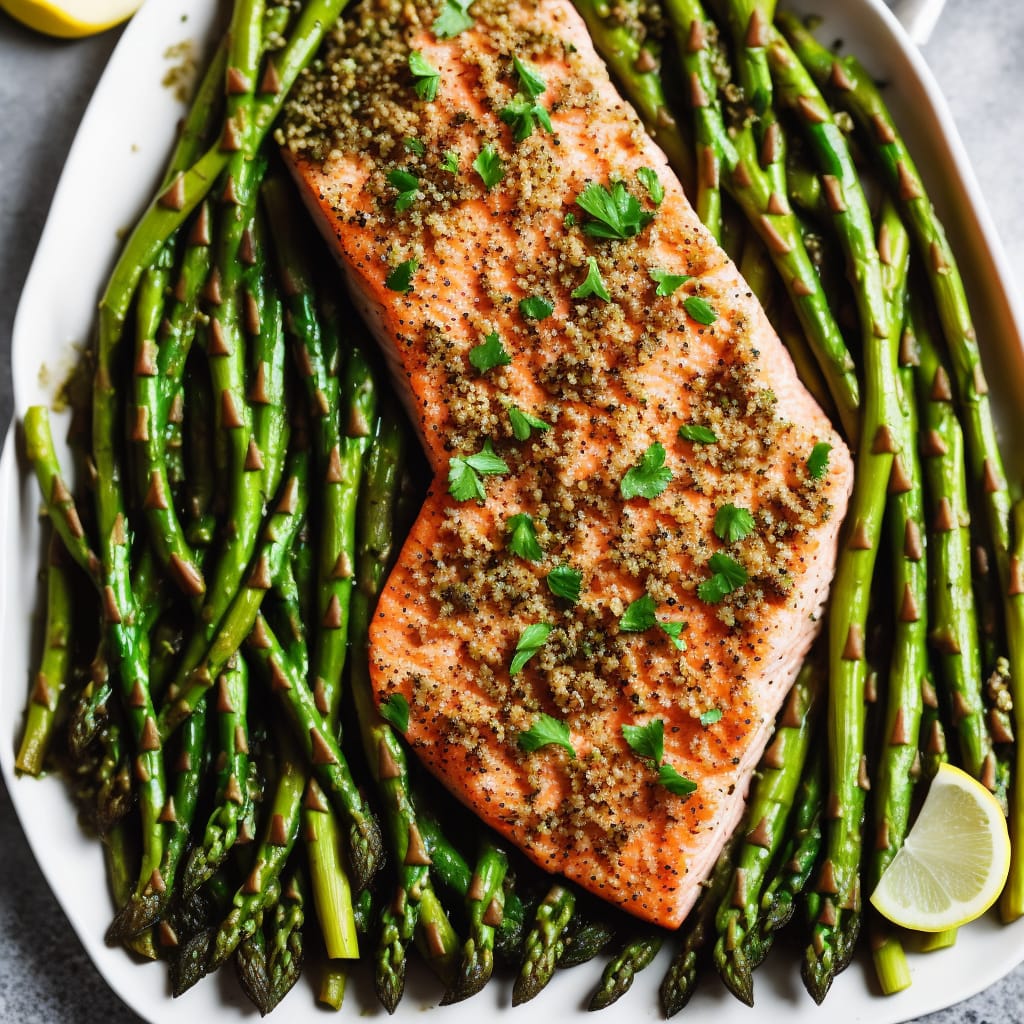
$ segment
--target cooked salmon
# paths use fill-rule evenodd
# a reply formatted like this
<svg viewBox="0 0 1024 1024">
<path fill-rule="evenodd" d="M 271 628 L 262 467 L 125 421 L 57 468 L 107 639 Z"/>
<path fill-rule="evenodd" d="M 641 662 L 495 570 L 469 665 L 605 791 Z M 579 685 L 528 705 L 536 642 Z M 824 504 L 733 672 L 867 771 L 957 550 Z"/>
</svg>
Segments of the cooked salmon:
<svg viewBox="0 0 1024 1024">
<path fill-rule="evenodd" d="M 282 133 L 297 180 L 346 273 L 351 292 L 384 348 L 436 476 L 380 601 L 371 633 L 372 676 L 378 701 L 408 701 L 410 747 L 451 791 L 541 867 L 646 920 L 672 928 L 681 924 L 743 809 L 745 793 L 784 697 L 819 626 L 853 474 L 848 452 L 796 376 L 792 363 L 737 270 L 699 222 L 664 157 L 612 84 L 571 4 L 564 0 L 401 2 L 365 0 L 337 30 L 326 60 L 301 86 Z"/>
</svg>

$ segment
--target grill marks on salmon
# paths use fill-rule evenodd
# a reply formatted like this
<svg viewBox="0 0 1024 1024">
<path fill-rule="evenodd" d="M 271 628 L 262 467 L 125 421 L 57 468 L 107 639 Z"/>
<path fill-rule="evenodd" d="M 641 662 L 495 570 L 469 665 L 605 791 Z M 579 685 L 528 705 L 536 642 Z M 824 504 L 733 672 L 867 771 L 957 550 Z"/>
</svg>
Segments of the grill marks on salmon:
<svg viewBox="0 0 1024 1024">
<path fill-rule="evenodd" d="M 749 780 L 786 693 L 819 626 L 852 477 L 849 454 L 797 378 L 791 362 L 736 269 L 699 223 L 663 156 L 614 90 L 578 16 L 566 0 L 524 0 L 511 6 L 480 0 L 471 8 L 474 26 L 447 40 L 430 30 L 438 11 L 427 5 L 366 0 L 336 34 L 325 70 L 303 82 L 286 126 L 293 167 L 311 208 L 334 247 L 359 308 L 374 327 L 437 475 L 380 601 L 371 633 L 373 682 L 379 702 L 401 693 L 410 705 L 407 739 L 421 760 L 469 807 L 541 865 L 639 917 L 672 928 L 681 923 L 739 816 Z M 589 184 L 621 181 L 654 219 L 625 241 L 592 239 L 582 229 L 590 218 L 575 201 Z M 521 91 L 513 56 L 542 74 L 552 126 L 517 143 L 499 114 Z M 675 795 L 659 782 L 656 766 L 629 747 L 622 729 L 662 720 L 665 762 L 697 785 L 692 795 Z M 489 442 L 509 471 L 481 476 L 484 500 L 456 501 L 448 492 L 450 461 L 479 453 Z M 673 479 L 655 497 L 623 499 L 620 481 L 654 443 L 662 444 Z M 748 581 L 714 604 L 697 593 L 716 551 L 743 565 Z M 627 607 L 647 594 L 660 622 L 681 623 L 682 651 L 659 625 L 635 633 L 621 628 Z M 519 742 L 544 713 L 567 725 L 573 751 L 552 744 L 528 753 Z M 717 511 L 728 504 L 751 511 L 755 528 L 742 540 L 726 544 L 712 529 Z M 531 516 L 543 557 L 533 560 L 510 551 L 508 519 L 523 512 Z M 407 65 L 416 49 L 441 73 L 437 100 L 418 100 Z M 536 654 L 514 675 L 509 668 L 524 629 L 539 622 L 552 628 Z M 469 353 L 496 332 L 512 362 L 478 373 Z M 578 604 L 554 596 L 547 575 L 563 564 L 582 574 Z M 472 164 L 486 145 L 502 159 L 503 178 L 489 190 Z M 417 177 L 417 196 L 400 212 L 388 174 L 399 168 Z M 593 258 L 612 300 L 571 297 L 587 275 Z M 550 425 L 519 441 L 508 415 L 512 406 Z M 691 295 L 700 295 L 718 314 L 712 325 L 698 324 L 685 310 Z M 819 441 L 832 445 L 827 473 L 817 481 L 806 460 Z M 659 297 L 652 269 L 691 277 L 672 294 Z M 636 175 L 645 166 L 655 172 L 665 191 L 657 207 Z M 542 296 L 554 309 L 542 320 L 522 315 L 519 303 Z M 717 440 L 702 445 L 679 437 L 681 425 L 705 425 Z M 390 273 L 414 259 L 409 292 L 387 286 Z"/>
</svg>

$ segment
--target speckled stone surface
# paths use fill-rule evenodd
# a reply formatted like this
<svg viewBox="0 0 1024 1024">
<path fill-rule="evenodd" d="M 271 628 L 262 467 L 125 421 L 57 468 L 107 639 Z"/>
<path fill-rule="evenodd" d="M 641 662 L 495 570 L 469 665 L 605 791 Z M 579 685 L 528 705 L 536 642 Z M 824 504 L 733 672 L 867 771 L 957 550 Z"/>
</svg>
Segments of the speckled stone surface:
<svg viewBox="0 0 1024 1024">
<path fill-rule="evenodd" d="M 60 170 L 90 93 L 116 41 L 117 32 L 70 44 L 36 37 L 0 13 L 0 425 L 10 418 L 10 335 L 15 308 Z M 950 103 L 1005 246 L 1019 289 L 1024 285 L 1024 120 L 1019 109 L 1024 87 L 1024 4 L 1017 0 L 951 0 L 925 53 Z M 24 1024 L 130 1024 L 139 1020 L 110 992 L 73 936 L 33 861 L 5 791 L 0 786 L 0 1021 Z M 972 999 L 924 1019 L 925 1024 L 1020 1024 L 1024 1019 L 1024 970 L 1023 966 Z M 822 1020 L 843 1021 L 842 1007 L 826 1005 Z"/>
</svg>

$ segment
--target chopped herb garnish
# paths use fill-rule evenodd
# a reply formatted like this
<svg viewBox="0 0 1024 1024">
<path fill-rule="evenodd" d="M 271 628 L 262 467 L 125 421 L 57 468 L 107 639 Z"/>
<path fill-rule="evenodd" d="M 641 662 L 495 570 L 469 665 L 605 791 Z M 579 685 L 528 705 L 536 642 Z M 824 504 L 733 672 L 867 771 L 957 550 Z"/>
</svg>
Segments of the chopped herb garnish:
<svg viewBox="0 0 1024 1024">
<path fill-rule="evenodd" d="M 409 259 L 397 265 L 388 275 L 385 281 L 385 285 L 389 290 L 401 293 L 408 293 L 411 289 L 412 278 L 418 268 L 418 261 L 414 259 Z"/>
<path fill-rule="evenodd" d="M 503 163 L 494 146 L 489 144 L 482 148 L 473 162 L 473 167 L 477 172 L 488 190 L 490 190 L 504 178 L 505 172 Z"/>
<path fill-rule="evenodd" d="M 671 764 L 663 764 L 659 767 L 658 776 L 658 782 L 673 794 L 679 796 L 688 796 L 697 790 L 697 784 L 683 776 Z"/>
<path fill-rule="evenodd" d="M 746 569 L 738 562 L 724 553 L 717 552 L 710 557 L 708 565 L 713 575 L 698 585 L 698 595 L 701 600 L 712 604 L 720 602 L 724 597 L 743 586 L 748 580 Z"/>
<path fill-rule="evenodd" d="M 563 222 L 566 228 L 572 228 L 576 223 L 576 218 L 574 213 L 570 211 L 564 216 Z"/>
<path fill-rule="evenodd" d="M 541 713 L 529 730 L 519 734 L 518 741 L 520 748 L 527 752 L 533 752 L 543 747 L 551 745 L 560 746 L 568 752 L 571 758 L 575 758 L 576 753 L 571 741 L 571 735 L 567 724 L 545 713 Z"/>
<path fill-rule="evenodd" d="M 440 80 L 440 72 L 431 65 L 420 50 L 415 50 L 410 53 L 408 60 L 409 69 L 413 77 L 413 87 L 418 97 L 423 101 L 431 102 L 437 98 Z"/>
<path fill-rule="evenodd" d="M 672 471 L 665 466 L 666 451 L 659 442 L 655 442 L 645 452 L 639 464 L 627 470 L 620 484 L 620 492 L 623 498 L 628 499 L 636 497 L 653 498 L 661 494 L 673 478 Z"/>
<path fill-rule="evenodd" d="M 509 517 L 507 521 L 508 540 L 507 547 L 514 554 L 522 558 L 532 561 L 540 561 L 543 557 L 543 552 L 537 539 L 536 529 L 532 517 L 526 513 L 521 513 Z"/>
<path fill-rule="evenodd" d="M 658 782 L 675 795 L 685 796 L 697 790 L 696 784 L 682 776 L 675 768 L 664 762 L 664 722 L 660 719 L 655 719 L 644 726 L 623 725 L 622 730 L 623 735 L 631 749 L 641 757 L 649 759 L 658 772 Z"/>
<path fill-rule="evenodd" d="M 683 304 L 686 311 L 691 318 L 702 325 L 711 325 L 718 319 L 717 313 L 707 301 L 700 297 L 691 295 L 686 298 Z"/>
<path fill-rule="evenodd" d="M 806 462 L 808 473 L 814 479 L 819 480 L 823 478 L 829 466 L 829 458 L 832 446 L 826 442 L 820 442 L 815 444 Z"/>
<path fill-rule="evenodd" d="M 524 97 L 520 94 L 517 94 L 511 103 L 499 111 L 499 118 L 513 129 L 513 140 L 518 143 L 532 136 L 536 124 L 549 133 L 553 133 L 553 128 L 548 111 L 543 106 Z"/>
<path fill-rule="evenodd" d="M 554 307 L 549 301 L 540 296 L 532 296 L 521 300 L 518 304 L 519 311 L 525 317 L 529 319 L 542 320 L 548 317 L 553 313 Z"/>
<path fill-rule="evenodd" d="M 410 207 L 419 195 L 419 180 L 415 175 L 400 169 L 395 169 L 388 173 L 387 177 L 388 183 L 397 190 L 399 194 L 395 203 L 395 209 L 399 212 L 403 211 Z"/>
<path fill-rule="evenodd" d="M 380 716 L 401 733 L 405 734 L 408 730 L 409 720 L 409 703 L 402 693 L 392 693 L 379 707 Z"/>
<path fill-rule="evenodd" d="M 482 374 L 496 367 L 509 365 L 512 361 L 511 356 L 505 348 L 497 332 L 493 332 L 486 336 L 484 342 L 471 349 L 469 353 L 469 360 L 472 366 Z"/>
<path fill-rule="evenodd" d="M 543 77 L 532 67 L 518 58 L 518 56 L 513 56 L 513 66 L 518 76 L 521 92 L 535 100 L 546 88 L 546 83 Z"/>
<path fill-rule="evenodd" d="M 571 297 L 578 299 L 594 296 L 610 303 L 611 299 L 599 270 L 596 258 L 592 256 L 588 258 L 588 271 L 585 279 L 580 286 L 571 292 Z"/>
<path fill-rule="evenodd" d="M 474 26 L 474 19 L 469 15 L 468 10 L 474 0 L 445 0 L 439 15 L 433 23 L 432 30 L 436 36 L 442 39 L 451 38 Z"/>
<path fill-rule="evenodd" d="M 533 623 L 524 629 L 517 643 L 510 667 L 510 673 L 514 675 L 520 672 L 527 662 L 539 651 L 546 641 L 553 628 L 549 623 Z"/>
<path fill-rule="evenodd" d="M 659 768 L 662 763 L 664 756 L 664 721 L 660 719 L 655 719 L 644 725 L 639 726 L 629 725 L 622 725 L 622 731 L 623 735 L 631 749 L 641 757 L 651 759 Z"/>
<path fill-rule="evenodd" d="M 650 269 L 649 274 L 650 278 L 657 283 L 656 296 L 661 297 L 669 297 L 680 287 L 691 279 L 691 275 L 677 275 L 661 269 Z"/>
<path fill-rule="evenodd" d="M 530 439 L 532 429 L 545 431 L 550 429 L 550 424 L 521 410 L 517 407 L 511 406 L 508 410 L 509 418 L 514 437 L 521 442 Z"/>
<path fill-rule="evenodd" d="M 413 137 L 408 137 L 403 140 L 404 148 L 409 152 L 420 157 L 424 156 L 426 152 L 426 148 L 424 143 L 418 139 Z"/>
<path fill-rule="evenodd" d="M 464 457 L 451 457 L 448 477 L 449 493 L 458 501 L 465 501 L 475 498 L 483 501 L 485 493 L 481 477 L 485 475 L 497 475 L 507 473 L 509 469 L 507 463 L 494 453 L 491 440 L 487 439 L 479 453 Z"/>
<path fill-rule="evenodd" d="M 644 594 L 642 597 L 630 603 L 619 620 L 619 629 L 626 632 L 642 632 L 655 626 L 657 622 L 655 613 L 656 607 L 654 599 L 648 594 Z"/>
<path fill-rule="evenodd" d="M 597 183 L 590 184 L 576 199 L 576 204 L 595 219 L 584 224 L 583 231 L 592 237 L 610 239 L 626 239 L 636 235 L 653 220 L 654 215 L 643 210 L 638 199 L 628 191 L 623 181 L 615 181 L 610 190 Z"/>
<path fill-rule="evenodd" d="M 454 150 L 447 150 L 444 155 L 440 165 L 441 169 L 453 174 L 457 174 L 460 168 L 460 154 Z"/>
<path fill-rule="evenodd" d="M 722 717 L 723 713 L 721 709 L 716 707 L 707 710 L 702 713 L 699 718 L 700 724 L 705 727 L 717 723 Z"/>
<path fill-rule="evenodd" d="M 740 508 L 730 503 L 723 505 L 717 510 L 713 528 L 716 535 L 720 539 L 729 543 L 735 543 L 742 540 L 754 530 L 754 518 L 748 509 Z"/>
<path fill-rule="evenodd" d="M 678 435 L 681 439 L 702 444 L 711 444 L 717 442 L 717 435 L 709 428 L 705 426 L 690 424 L 686 424 L 679 427 Z"/>
<path fill-rule="evenodd" d="M 675 647 L 680 651 L 684 651 L 688 648 L 685 641 L 680 634 L 687 626 L 687 622 L 671 621 L 661 621 L 657 624 L 669 638 Z"/>
<path fill-rule="evenodd" d="M 642 167 L 637 170 L 636 175 L 637 179 L 645 186 L 652 202 L 655 206 L 659 206 L 663 200 L 665 193 L 664 188 L 656 173 L 652 168 L 646 167 Z"/>
<path fill-rule="evenodd" d="M 567 565 L 563 564 L 553 568 L 546 578 L 548 587 L 552 594 L 557 597 L 575 604 L 579 601 L 581 595 L 582 573 Z"/>
</svg>

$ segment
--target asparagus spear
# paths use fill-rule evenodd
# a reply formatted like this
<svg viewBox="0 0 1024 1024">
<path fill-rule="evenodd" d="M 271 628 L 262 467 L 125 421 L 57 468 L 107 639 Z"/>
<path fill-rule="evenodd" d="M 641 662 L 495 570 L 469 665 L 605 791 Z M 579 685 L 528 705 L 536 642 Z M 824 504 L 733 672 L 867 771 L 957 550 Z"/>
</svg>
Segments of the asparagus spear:
<svg viewBox="0 0 1024 1024">
<path fill-rule="evenodd" d="M 611 959 L 605 967 L 599 986 L 592 996 L 588 1006 L 589 1010 L 594 1011 L 604 1009 L 616 1001 L 629 990 L 637 973 L 650 965 L 660 951 L 664 938 L 664 932 L 651 929 L 637 935 L 627 942 L 616 956 Z"/>
<path fill-rule="evenodd" d="M 715 911 L 727 890 L 733 875 L 732 853 L 735 843 L 734 838 L 724 848 L 709 877 L 703 884 L 702 892 L 680 931 L 681 942 L 662 981 L 659 991 L 661 1010 L 666 1017 L 672 1017 L 687 1005 L 696 987 L 700 954 L 713 934 L 713 926 Z"/>
<path fill-rule="evenodd" d="M 928 491 L 932 623 L 930 637 L 936 656 L 941 682 L 957 733 L 962 767 L 994 790 L 996 783 L 996 761 L 985 715 L 979 632 L 973 597 L 970 525 L 970 500 L 964 460 L 964 436 L 951 398 L 949 376 L 940 356 L 918 297 L 912 305 L 912 334 L 918 358 L 915 372 L 918 399 L 922 412 L 922 452 Z"/>
<path fill-rule="evenodd" d="M 719 974 L 731 992 L 748 1005 L 753 1005 L 753 985 L 752 970 L 762 958 L 756 930 L 763 886 L 770 866 L 785 834 L 786 824 L 805 765 L 815 722 L 818 718 L 815 713 L 822 685 L 823 667 L 820 660 L 812 655 L 804 663 L 776 726 L 775 736 L 762 759 L 760 776 L 756 778 L 748 802 L 748 820 L 753 825 L 733 851 L 734 870 L 728 888 L 715 913 L 716 940 L 712 954 Z"/>
<path fill-rule="evenodd" d="M 65 693 L 69 674 L 72 625 L 72 598 L 66 552 L 56 531 L 51 531 L 48 547 L 48 562 L 46 570 L 46 622 L 43 655 L 29 700 L 24 729 L 15 764 L 17 771 L 38 776 L 43 770 L 52 738 L 59 706 Z"/>
<path fill-rule="evenodd" d="M 512 1003 L 515 1007 L 537 996 L 552 978 L 557 961 L 565 947 L 564 934 L 575 908 L 575 893 L 569 888 L 556 882 L 550 889 L 535 911 L 533 924 L 526 937 L 523 956 L 513 987 Z"/>
<path fill-rule="evenodd" d="M 875 843 L 866 865 L 865 884 L 871 892 L 905 839 L 909 826 L 922 706 L 921 681 L 928 676 L 928 562 L 924 540 L 925 518 L 921 463 L 917 453 L 918 417 L 913 378 L 914 353 L 905 329 L 899 350 L 899 389 L 904 415 L 892 424 L 900 452 L 895 458 L 888 502 L 888 524 L 894 609 L 896 613 L 878 767 L 875 773 L 873 811 Z M 907 292 L 905 264 L 909 241 L 895 205 L 885 198 L 880 215 L 878 250 L 882 261 L 882 276 L 894 326 L 904 319 Z M 910 985 L 910 974 L 900 937 L 885 923 L 874 917 L 871 928 L 872 957 L 882 991 L 889 995 Z"/>
</svg>

